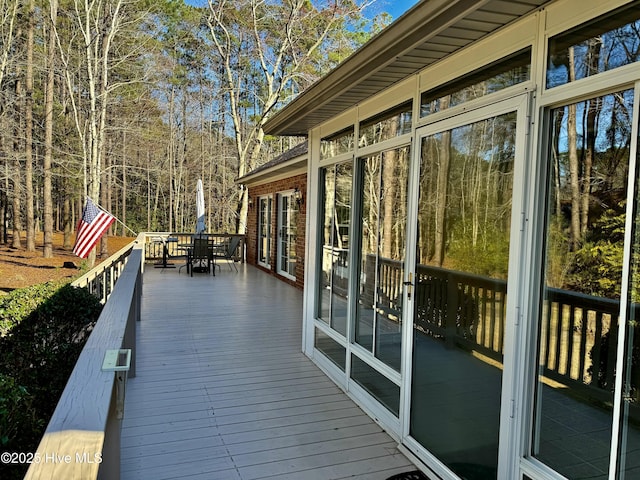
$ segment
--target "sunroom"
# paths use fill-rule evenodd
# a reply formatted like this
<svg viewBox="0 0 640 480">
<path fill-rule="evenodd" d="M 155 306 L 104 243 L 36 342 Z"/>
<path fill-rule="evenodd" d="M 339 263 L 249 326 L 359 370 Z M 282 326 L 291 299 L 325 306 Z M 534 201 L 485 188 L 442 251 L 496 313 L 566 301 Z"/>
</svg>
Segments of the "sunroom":
<svg viewBox="0 0 640 480">
<path fill-rule="evenodd" d="M 638 396 L 640 347 L 637 328 L 639 236 L 637 149 L 640 95 L 640 2 L 584 0 L 493 1 L 423 1 L 270 119 L 265 130 L 272 135 L 308 135 L 303 351 L 400 443 L 403 449 L 437 479 L 626 479 L 640 477 Z"/>
</svg>

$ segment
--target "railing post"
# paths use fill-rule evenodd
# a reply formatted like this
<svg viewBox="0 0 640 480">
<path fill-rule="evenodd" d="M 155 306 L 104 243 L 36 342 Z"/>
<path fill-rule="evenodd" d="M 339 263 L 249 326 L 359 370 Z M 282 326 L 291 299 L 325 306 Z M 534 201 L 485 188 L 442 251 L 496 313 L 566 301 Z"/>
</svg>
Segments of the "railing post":
<svg viewBox="0 0 640 480">
<path fill-rule="evenodd" d="M 121 428 L 122 420 L 118 418 L 117 411 L 117 382 L 114 382 L 110 407 L 105 428 L 105 436 L 102 457 L 109 461 L 101 461 L 97 476 L 98 480 L 120 480 L 121 434 Z"/>
<path fill-rule="evenodd" d="M 455 346 L 455 339 L 457 331 L 458 299 L 458 289 L 457 282 L 454 276 L 451 272 L 446 273 L 447 291 L 447 307 L 445 321 L 445 329 L 446 333 L 445 342 L 447 347 L 452 348 Z"/>
</svg>

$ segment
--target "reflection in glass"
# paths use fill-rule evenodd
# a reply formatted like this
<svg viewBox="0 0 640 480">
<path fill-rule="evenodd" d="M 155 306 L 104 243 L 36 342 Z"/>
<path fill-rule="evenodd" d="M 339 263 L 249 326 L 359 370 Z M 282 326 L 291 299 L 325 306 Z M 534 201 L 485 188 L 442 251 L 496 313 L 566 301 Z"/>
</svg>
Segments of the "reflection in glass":
<svg viewBox="0 0 640 480">
<path fill-rule="evenodd" d="M 360 124 L 359 131 L 359 146 L 362 147 L 375 144 L 383 141 L 389 139 L 406 134 L 411 132 L 412 122 L 412 102 L 408 102 L 389 111 L 376 116 L 372 119 L 364 121 Z"/>
<path fill-rule="evenodd" d="M 429 115 L 491 94 L 530 80 L 531 50 L 526 49 L 482 68 L 450 83 L 444 85 L 435 89 L 424 92 L 421 97 L 421 117 Z"/>
<path fill-rule="evenodd" d="M 320 146 L 320 156 L 321 160 L 332 158 L 339 155 L 350 152 L 354 149 L 354 128 L 352 126 L 347 129 L 325 138 L 321 139 Z"/>
<path fill-rule="evenodd" d="M 394 369 L 400 372 L 401 352 L 402 304 L 404 269 L 408 172 L 410 147 L 404 147 L 379 153 L 359 160 L 362 181 L 360 238 L 360 266 L 357 314 L 355 325 L 355 341 Z"/>
<path fill-rule="evenodd" d="M 334 208 L 334 215 L 335 225 L 333 235 L 333 263 L 331 287 L 331 327 L 343 335 L 347 336 L 347 296 L 349 288 L 349 226 L 351 222 L 351 192 L 353 181 L 353 165 L 349 162 L 336 165 L 336 200 Z"/>
<path fill-rule="evenodd" d="M 330 325 L 331 282 L 332 268 L 333 209 L 335 194 L 335 171 L 334 167 L 320 169 L 320 174 L 322 185 L 320 199 L 321 211 L 319 217 L 321 223 L 320 227 L 321 239 L 321 258 L 319 264 L 320 272 L 318 301 L 316 314 L 318 318 Z"/>
<path fill-rule="evenodd" d="M 343 371 L 345 371 L 346 365 L 346 351 L 345 347 L 341 345 L 329 336 L 316 327 L 315 332 L 315 348 L 319 350 L 337 366 Z"/>
<path fill-rule="evenodd" d="M 279 230 L 278 234 L 279 242 L 279 271 L 295 278 L 295 272 L 297 260 L 296 253 L 297 227 L 298 210 L 296 202 L 292 199 L 292 194 L 284 194 L 279 197 L 280 204 L 279 205 Z"/>
<path fill-rule="evenodd" d="M 271 217 L 272 197 L 259 197 L 258 204 L 258 262 L 263 265 L 268 267 L 270 263 L 271 233 Z"/>
<path fill-rule="evenodd" d="M 506 306 L 506 288 L 515 148 L 516 114 L 510 113 L 423 138 L 421 145 L 421 156 L 415 296 L 413 365 L 410 434 L 460 477 L 474 480 L 496 479 L 497 471 L 502 371 L 502 351 Z"/>
<path fill-rule="evenodd" d="M 612 425 L 612 411 L 621 287 L 630 137 L 630 115 L 633 108 L 633 91 L 625 91 L 554 109 L 550 116 L 551 139 L 545 239 L 546 249 L 543 298 L 539 324 L 538 376 L 533 437 L 533 454 L 556 471 L 572 479 L 607 479 Z"/>
<path fill-rule="evenodd" d="M 549 40 L 549 57 L 547 63 L 547 88 L 551 88 L 608 71 L 636 62 L 640 59 L 640 5 L 637 1 L 628 5 L 554 37 Z"/>
<path fill-rule="evenodd" d="M 322 210 L 320 218 L 321 222 L 322 247 L 317 312 L 318 318 L 324 321 L 342 335 L 346 335 L 348 276 L 349 229 L 351 212 L 352 166 L 351 161 L 333 166 L 321 169 L 322 187 L 321 200 Z"/>
<path fill-rule="evenodd" d="M 631 259 L 627 300 L 627 305 L 622 401 L 621 436 L 620 441 L 621 449 L 618 461 L 618 478 L 640 478 L 640 464 L 638 455 L 640 447 L 640 172 L 638 168 L 638 158 L 636 155 L 635 192 L 635 203 L 631 206 L 633 217 L 633 228 L 631 238 Z"/>
<path fill-rule="evenodd" d="M 355 355 L 351 355 L 351 377 L 362 387 L 366 390 L 384 406 L 397 416 L 399 415 L 400 392 L 400 387 L 378 372 L 372 367 Z"/>
</svg>

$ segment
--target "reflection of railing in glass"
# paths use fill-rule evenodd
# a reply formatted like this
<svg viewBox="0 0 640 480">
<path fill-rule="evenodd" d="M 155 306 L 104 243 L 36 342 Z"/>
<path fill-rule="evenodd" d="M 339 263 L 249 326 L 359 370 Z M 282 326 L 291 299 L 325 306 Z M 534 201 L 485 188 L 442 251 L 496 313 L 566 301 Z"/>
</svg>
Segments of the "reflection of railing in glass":
<svg viewBox="0 0 640 480">
<path fill-rule="evenodd" d="M 542 376 L 571 388 L 574 394 L 582 395 L 602 402 L 611 402 L 614 379 L 619 301 L 549 287 L 545 293 L 542 330 L 543 354 Z M 419 264 L 416 274 L 414 327 L 418 331 L 464 349 L 480 353 L 502 363 L 504 330 L 506 318 L 506 281 Z M 379 314 L 387 313 L 388 320 L 393 320 L 394 313 L 401 303 L 402 286 L 400 280 L 402 263 L 380 258 L 379 262 L 385 274 L 381 276 L 376 297 Z M 639 405 L 640 367 L 632 372 L 631 390 L 635 395 L 630 401 Z M 640 339 L 640 327 L 635 327 L 634 338 Z M 640 318 L 640 306 L 634 306 L 638 311 L 635 318 Z M 640 411 L 636 417 L 640 420 Z"/>
</svg>

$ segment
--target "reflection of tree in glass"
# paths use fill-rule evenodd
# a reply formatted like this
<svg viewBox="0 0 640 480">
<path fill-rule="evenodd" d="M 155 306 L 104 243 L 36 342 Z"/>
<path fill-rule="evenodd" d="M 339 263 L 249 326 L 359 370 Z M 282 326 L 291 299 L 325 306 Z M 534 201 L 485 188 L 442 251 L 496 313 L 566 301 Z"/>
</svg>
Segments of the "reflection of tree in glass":
<svg viewBox="0 0 640 480">
<path fill-rule="evenodd" d="M 633 3 L 629 8 L 618 10 L 607 16 L 601 17 L 581 26 L 552 38 L 549 43 L 549 56 L 547 76 L 547 89 L 607 71 L 636 62 L 640 59 L 640 21 L 636 20 L 640 17 L 640 10 L 637 3 Z"/>
<path fill-rule="evenodd" d="M 632 91 L 625 91 L 558 108 L 553 111 L 552 168 L 552 183 L 550 193 L 550 214 L 547 250 L 548 258 L 547 285 L 600 296 L 619 298 L 622 266 L 622 253 L 630 139 Z"/>
<path fill-rule="evenodd" d="M 422 147 L 422 158 L 420 202 L 420 230 L 419 234 L 420 262 L 497 278 L 506 278 L 508 257 L 515 142 L 515 113 L 509 113 L 425 138 Z"/>
</svg>

